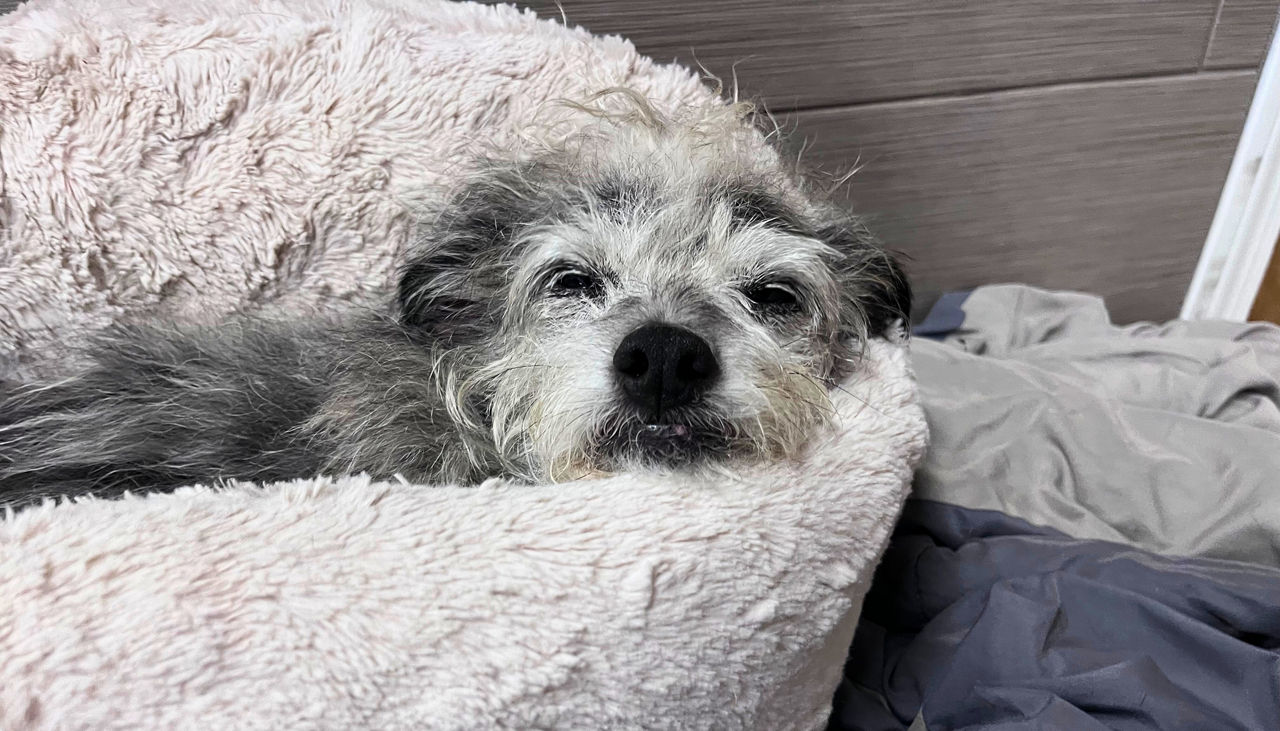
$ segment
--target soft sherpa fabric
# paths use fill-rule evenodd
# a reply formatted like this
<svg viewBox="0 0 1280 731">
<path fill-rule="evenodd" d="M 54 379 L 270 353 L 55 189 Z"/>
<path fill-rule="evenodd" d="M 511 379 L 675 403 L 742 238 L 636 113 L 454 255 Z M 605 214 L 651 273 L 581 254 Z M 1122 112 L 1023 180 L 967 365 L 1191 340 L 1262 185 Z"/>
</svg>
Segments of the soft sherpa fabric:
<svg viewBox="0 0 1280 731">
<path fill-rule="evenodd" d="M 0 723 L 4 728 L 157 729 L 811 729 L 822 728 L 870 577 L 904 499 L 912 465 L 922 456 L 925 433 L 903 346 L 876 343 L 865 371 L 836 396 L 840 420 L 802 461 L 714 479 L 632 475 L 551 486 L 415 487 L 350 478 L 216 492 L 188 487 L 177 494 L 36 508 L 0 523 Z"/>
<path fill-rule="evenodd" d="M 823 723 L 864 593 L 926 441 L 903 346 L 877 342 L 861 372 L 837 396 L 840 418 L 802 461 L 714 477 L 631 475 L 552 486 L 428 487 L 351 478 L 219 491 L 191 487 L 171 495 L 34 508 L 0 523 L 0 728 L 135 729 L 819 728 Z M 13 378 L 56 368 L 56 346 L 122 317 L 173 316 L 206 319 L 269 306 L 292 312 L 372 300 L 386 287 L 420 205 L 464 177 L 467 157 L 479 147 L 514 145 L 521 134 L 562 135 L 575 123 L 572 114 L 546 119 L 548 102 L 618 84 L 640 91 L 661 108 L 720 102 L 685 69 L 654 66 L 619 39 L 599 39 L 505 8 L 410 0 L 227 0 L 212 4 L 137 0 L 34 0 L 0 21 L 0 350 Z"/>
<path fill-rule="evenodd" d="M 0 375 L 23 377 L 55 363 L 49 348 L 124 317 L 142 314 L 208 318 L 275 305 L 293 310 L 366 300 L 388 284 L 421 205 L 459 179 L 459 169 L 481 146 L 509 147 L 519 134 L 555 134 L 556 100 L 579 99 L 612 85 L 633 88 L 664 109 L 712 101 L 715 95 L 682 67 L 655 65 L 620 38 L 597 38 L 512 8 L 421 0 L 218 0 L 33 0 L 0 21 Z"/>
</svg>

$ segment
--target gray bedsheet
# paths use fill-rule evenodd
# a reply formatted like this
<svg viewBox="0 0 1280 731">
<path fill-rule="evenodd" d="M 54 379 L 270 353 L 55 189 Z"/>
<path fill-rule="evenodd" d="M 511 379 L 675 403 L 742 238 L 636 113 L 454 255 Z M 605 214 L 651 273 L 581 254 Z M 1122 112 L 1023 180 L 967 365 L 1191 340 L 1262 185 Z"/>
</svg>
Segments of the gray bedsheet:
<svg viewBox="0 0 1280 731">
<path fill-rule="evenodd" d="M 946 300 L 918 333 L 912 352 L 934 441 L 901 524 L 872 586 L 831 721 L 833 729 L 1280 729 L 1280 342 L 1280 328 L 1203 322 L 1114 327 L 1098 298 L 1001 285 Z"/>
<path fill-rule="evenodd" d="M 930 454 L 916 481 L 914 497 L 997 511 L 1082 538 L 1113 540 L 1165 554 L 1193 555 L 1280 564 L 1280 329 L 1270 325 L 1192 322 L 1114 327 L 1098 297 L 1075 294 L 1055 294 L 1016 285 L 979 288 L 963 303 L 964 323 L 940 343 L 917 337 L 912 348 L 932 435 Z"/>
</svg>

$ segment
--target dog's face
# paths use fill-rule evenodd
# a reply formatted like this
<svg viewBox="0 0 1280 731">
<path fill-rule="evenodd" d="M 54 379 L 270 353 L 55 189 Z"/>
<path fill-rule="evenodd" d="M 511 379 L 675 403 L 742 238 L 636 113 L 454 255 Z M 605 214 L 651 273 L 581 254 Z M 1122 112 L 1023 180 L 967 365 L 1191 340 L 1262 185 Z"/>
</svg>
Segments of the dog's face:
<svg viewBox="0 0 1280 731">
<path fill-rule="evenodd" d="M 855 221 L 807 199 L 801 185 L 781 174 L 777 155 L 740 132 L 696 132 L 672 127 L 615 126 L 529 161 L 489 165 L 426 232 L 420 254 L 404 270 L 400 293 L 404 323 L 427 330 L 455 354 L 454 417 L 491 435 L 493 449 L 507 470 L 536 479 L 560 479 L 639 466 L 677 466 L 738 456 L 783 457 L 792 454 L 831 413 L 829 390 L 853 367 L 864 339 L 878 334 L 909 310 L 909 290 L 898 268 Z"/>
</svg>

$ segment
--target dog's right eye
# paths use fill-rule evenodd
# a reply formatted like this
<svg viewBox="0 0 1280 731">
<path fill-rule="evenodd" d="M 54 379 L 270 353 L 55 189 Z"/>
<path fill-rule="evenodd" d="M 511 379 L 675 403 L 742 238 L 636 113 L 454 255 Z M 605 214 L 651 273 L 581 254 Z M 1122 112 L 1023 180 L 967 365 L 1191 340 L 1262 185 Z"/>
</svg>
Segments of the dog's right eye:
<svg viewBox="0 0 1280 731">
<path fill-rule="evenodd" d="M 585 271 L 572 269 L 560 272 L 552 279 L 550 290 L 553 295 L 565 296 L 597 297 L 603 290 L 602 282 L 596 277 Z"/>
<path fill-rule="evenodd" d="M 757 282 L 745 288 L 743 293 L 749 301 L 756 312 L 767 315 L 779 315 L 793 313 L 800 309 L 800 300 L 794 287 L 786 282 Z"/>
</svg>

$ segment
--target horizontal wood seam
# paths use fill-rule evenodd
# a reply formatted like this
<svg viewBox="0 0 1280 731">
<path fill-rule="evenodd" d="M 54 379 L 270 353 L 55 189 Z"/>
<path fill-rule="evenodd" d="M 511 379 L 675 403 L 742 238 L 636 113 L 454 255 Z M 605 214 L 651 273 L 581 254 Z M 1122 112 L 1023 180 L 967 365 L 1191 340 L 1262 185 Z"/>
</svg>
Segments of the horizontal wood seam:
<svg viewBox="0 0 1280 731">
<path fill-rule="evenodd" d="M 900 97 L 890 97 L 839 104 L 807 105 L 768 109 L 774 115 L 831 110 L 850 110 L 909 104 L 913 102 L 944 101 L 972 99 L 979 97 L 1040 91 L 1069 90 L 1093 87 L 1099 88 L 1130 83 L 1141 83 L 1163 80 L 1176 80 L 1196 78 L 1237 78 L 1243 75 L 1257 75 L 1257 68 L 1253 66 L 1243 66 L 1187 71 L 1151 73 L 1058 82 L 1008 86 Z"/>
</svg>

